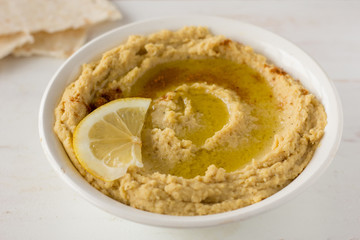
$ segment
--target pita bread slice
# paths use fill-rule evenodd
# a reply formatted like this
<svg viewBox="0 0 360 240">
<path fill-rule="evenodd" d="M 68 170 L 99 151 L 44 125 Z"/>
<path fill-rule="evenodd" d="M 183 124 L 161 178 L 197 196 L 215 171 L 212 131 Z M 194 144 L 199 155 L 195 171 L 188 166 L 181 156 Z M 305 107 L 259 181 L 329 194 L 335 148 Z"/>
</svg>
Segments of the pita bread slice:
<svg viewBox="0 0 360 240">
<path fill-rule="evenodd" d="M 12 5 L 12 1 L 4 0 L 0 0 L 0 35 L 9 35 L 14 33 L 25 32 L 27 31 L 26 27 L 24 26 L 23 22 L 15 8 Z"/>
<path fill-rule="evenodd" d="M 14 8 L 11 1 L 5 0 L 0 0 L 0 32 L 3 35 L 0 35 L 0 59 L 6 56 L 12 52 L 15 48 L 24 44 L 33 42 L 33 38 L 28 32 L 23 22 L 18 13 Z"/>
<path fill-rule="evenodd" d="M 39 55 L 56 57 L 61 58 L 65 58 L 71 55 L 75 51 L 83 45 L 86 39 L 86 30 L 83 28 L 79 29 L 73 29 L 56 32 L 55 33 L 39 32 L 33 34 L 34 39 L 34 43 L 29 43 L 15 49 L 12 54 L 16 56 L 24 56 Z"/>
<path fill-rule="evenodd" d="M 102 22 L 108 20 L 115 20 L 121 18 L 121 14 L 111 3 L 106 0 L 9 0 L 11 1 L 0 0 L 6 9 L 0 11 L 6 11 L 10 8 L 12 13 L 0 18 L 5 20 L 15 16 L 20 17 L 20 20 L 6 21 L 0 25 L 0 35 L 15 33 L 23 30 L 22 26 L 17 28 L 17 24 L 23 24 L 25 29 L 32 33 L 35 32 L 44 31 L 50 33 L 56 32 L 68 29 L 75 29 Z"/>
<path fill-rule="evenodd" d="M 33 38 L 30 34 L 23 32 L 19 32 L 21 33 L 17 33 L 8 35 L 4 35 L 0 36 L 0 59 L 8 55 L 17 47 L 24 45 L 25 43 L 29 43 L 33 42 Z"/>
</svg>

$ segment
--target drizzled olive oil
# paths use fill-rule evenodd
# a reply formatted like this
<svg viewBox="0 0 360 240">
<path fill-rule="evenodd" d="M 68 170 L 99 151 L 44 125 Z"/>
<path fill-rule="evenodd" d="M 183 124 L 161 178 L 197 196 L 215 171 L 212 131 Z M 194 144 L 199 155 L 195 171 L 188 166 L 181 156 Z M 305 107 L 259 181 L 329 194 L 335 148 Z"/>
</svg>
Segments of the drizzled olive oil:
<svg viewBox="0 0 360 240">
<path fill-rule="evenodd" d="M 167 173 L 186 178 L 192 178 L 198 175 L 204 175 L 208 167 L 213 164 L 218 167 L 224 168 L 228 173 L 234 171 L 244 166 L 252 160 L 260 157 L 270 148 L 274 138 L 274 135 L 279 126 L 279 104 L 273 94 L 272 88 L 260 74 L 245 64 L 239 64 L 229 60 L 221 59 L 190 59 L 176 61 L 160 64 L 149 70 L 139 79 L 133 87 L 137 92 L 132 93 L 137 96 L 155 98 L 165 95 L 167 91 L 172 91 L 177 87 L 183 84 L 200 83 L 215 84 L 224 88 L 235 91 L 241 100 L 252 107 L 251 115 L 256 118 L 255 122 L 256 126 L 250 133 L 247 142 L 235 148 L 223 147 L 219 147 L 210 151 L 201 148 L 197 151 L 192 159 L 188 159 L 180 162 L 168 172 L 163 172 L 161 168 L 155 170 L 163 173 Z M 192 107 L 197 111 L 202 114 L 202 123 L 205 127 L 195 131 L 188 131 L 185 129 L 183 133 L 179 134 L 177 138 L 191 140 L 195 145 L 200 146 L 204 143 L 206 139 L 212 136 L 224 126 L 229 120 L 229 113 L 226 104 L 221 100 L 210 94 L 191 92 L 188 97 L 192 102 Z M 145 121 L 145 124 L 151 124 L 150 121 Z M 144 161 L 149 161 L 149 159 L 144 159 Z"/>
<path fill-rule="evenodd" d="M 191 140 L 194 145 L 200 146 L 204 144 L 206 140 L 214 135 L 217 131 L 221 130 L 228 121 L 229 117 L 229 113 L 227 107 L 223 101 L 210 94 L 206 94 L 200 91 L 190 91 L 186 97 L 191 101 L 193 109 L 196 113 L 200 113 L 202 116 L 200 120 L 200 125 L 206 126 L 195 130 L 189 129 L 185 129 L 178 137 L 182 139 L 186 139 Z"/>
</svg>

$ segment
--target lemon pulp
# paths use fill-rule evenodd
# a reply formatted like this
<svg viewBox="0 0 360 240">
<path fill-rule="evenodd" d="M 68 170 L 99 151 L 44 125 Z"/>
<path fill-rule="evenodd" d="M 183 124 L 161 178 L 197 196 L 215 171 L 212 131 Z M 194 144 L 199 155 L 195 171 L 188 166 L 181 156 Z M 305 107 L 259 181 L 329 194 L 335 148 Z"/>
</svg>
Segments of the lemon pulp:
<svg viewBox="0 0 360 240">
<path fill-rule="evenodd" d="M 98 108 L 85 117 L 76 127 L 73 136 L 73 145 L 76 156 L 79 162 L 88 172 L 96 177 L 106 181 L 112 181 L 124 175 L 129 167 L 135 165 L 142 168 L 141 143 L 141 132 L 145 118 L 146 113 L 150 103 L 151 99 L 137 98 L 125 98 L 112 101 Z"/>
</svg>

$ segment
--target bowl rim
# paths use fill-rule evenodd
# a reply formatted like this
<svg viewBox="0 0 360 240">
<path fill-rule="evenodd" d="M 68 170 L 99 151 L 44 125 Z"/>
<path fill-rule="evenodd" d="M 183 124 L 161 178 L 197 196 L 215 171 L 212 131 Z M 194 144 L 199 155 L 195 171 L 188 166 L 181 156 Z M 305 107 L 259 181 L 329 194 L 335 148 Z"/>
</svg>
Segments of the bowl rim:
<svg viewBox="0 0 360 240">
<path fill-rule="evenodd" d="M 225 223 L 242 220 L 277 207 L 298 195 L 315 181 L 326 169 L 330 164 L 336 153 L 339 147 L 341 139 L 343 127 L 343 115 L 340 98 L 333 83 L 316 61 L 296 45 L 282 37 L 274 33 L 251 24 L 236 20 L 219 17 L 200 15 L 181 15 L 179 16 L 166 16 L 147 19 L 124 25 L 107 32 L 97 37 L 86 44 L 64 62 L 52 77 L 45 90 L 41 100 L 39 112 L 39 120 L 38 125 L 41 144 L 45 154 L 48 160 L 54 169 L 60 176 L 68 184 L 85 199 L 101 209 L 121 218 L 140 223 L 154 226 L 180 228 L 208 227 Z M 305 168 L 303 172 L 286 187 L 269 197 L 257 203 L 238 209 L 222 213 L 200 216 L 177 216 L 165 215 L 143 211 L 123 204 L 105 195 L 90 185 L 77 171 L 74 166 L 64 162 L 64 155 L 58 151 L 65 152 L 53 144 L 55 133 L 50 129 L 49 116 L 50 112 L 53 114 L 55 107 L 51 103 L 51 98 L 54 99 L 52 92 L 55 83 L 61 81 L 65 81 L 60 79 L 65 69 L 72 65 L 88 50 L 94 45 L 119 34 L 145 25 L 168 22 L 175 21 L 179 22 L 184 21 L 189 22 L 196 22 L 192 25 L 199 25 L 203 22 L 218 22 L 243 26 L 261 33 L 284 44 L 296 52 L 294 54 L 300 54 L 302 59 L 308 61 L 307 64 L 311 64 L 314 72 L 323 82 L 320 84 L 325 84 L 329 92 L 323 93 L 327 96 L 331 95 L 330 100 L 333 113 L 331 120 L 332 126 L 335 130 L 331 132 L 329 129 L 329 119 L 322 142 L 324 138 L 330 138 L 325 155 L 321 155 L 317 154 L 322 146 L 318 148 L 313 157 L 321 158 L 322 160 L 312 164 L 315 161 L 310 161 L 309 165 Z M 303 179 L 304 174 L 309 171 L 311 164 L 312 172 L 310 177 Z M 113 47 L 120 44 L 124 39 L 120 39 Z M 75 75 L 74 71 L 66 75 Z M 83 62 L 75 64 L 80 66 Z M 151 31 L 144 34 L 148 34 L 155 31 Z M 93 58 L 100 55 L 96 54 Z M 62 95 L 63 88 L 60 95 Z"/>
</svg>

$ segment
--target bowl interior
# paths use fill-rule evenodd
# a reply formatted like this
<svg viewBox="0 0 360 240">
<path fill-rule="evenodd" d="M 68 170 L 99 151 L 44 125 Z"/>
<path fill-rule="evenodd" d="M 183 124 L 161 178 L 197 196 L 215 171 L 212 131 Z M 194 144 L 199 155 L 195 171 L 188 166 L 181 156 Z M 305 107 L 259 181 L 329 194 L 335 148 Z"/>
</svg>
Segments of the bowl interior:
<svg viewBox="0 0 360 240">
<path fill-rule="evenodd" d="M 52 166 L 68 184 L 81 194 L 84 198 L 106 211 L 120 217 L 137 222 L 152 225 L 168 227 L 204 227 L 244 219 L 273 208 L 283 203 L 300 192 L 312 183 L 326 168 L 334 157 L 340 142 L 342 130 L 342 113 L 340 101 L 334 86 L 323 71 L 315 61 L 299 48 L 290 42 L 270 32 L 255 26 L 234 20 L 204 16 L 181 16 L 177 17 L 165 17 L 138 22 L 115 29 L 95 39 L 84 46 L 65 62 L 55 74 L 46 89 L 41 102 L 39 117 L 39 128 L 42 145 L 45 153 Z M 137 34 L 146 35 L 163 29 L 176 30 L 187 25 L 207 26 L 213 34 L 220 34 L 237 41 L 253 47 L 255 51 L 264 55 L 276 65 L 282 68 L 296 79 L 300 80 L 312 93 L 318 97 L 323 104 L 327 113 L 328 123 L 325 129 L 325 134 L 312 160 L 303 172 L 289 185 L 274 195 L 258 203 L 233 211 L 213 215 L 189 217 L 170 216 L 151 213 L 135 209 L 120 203 L 102 194 L 85 181 L 73 166 L 53 130 L 54 118 L 54 110 L 59 101 L 64 90 L 68 84 L 75 80 L 81 69 L 81 65 L 99 58 L 103 52 L 109 50 L 123 42 L 130 35 Z"/>
</svg>

